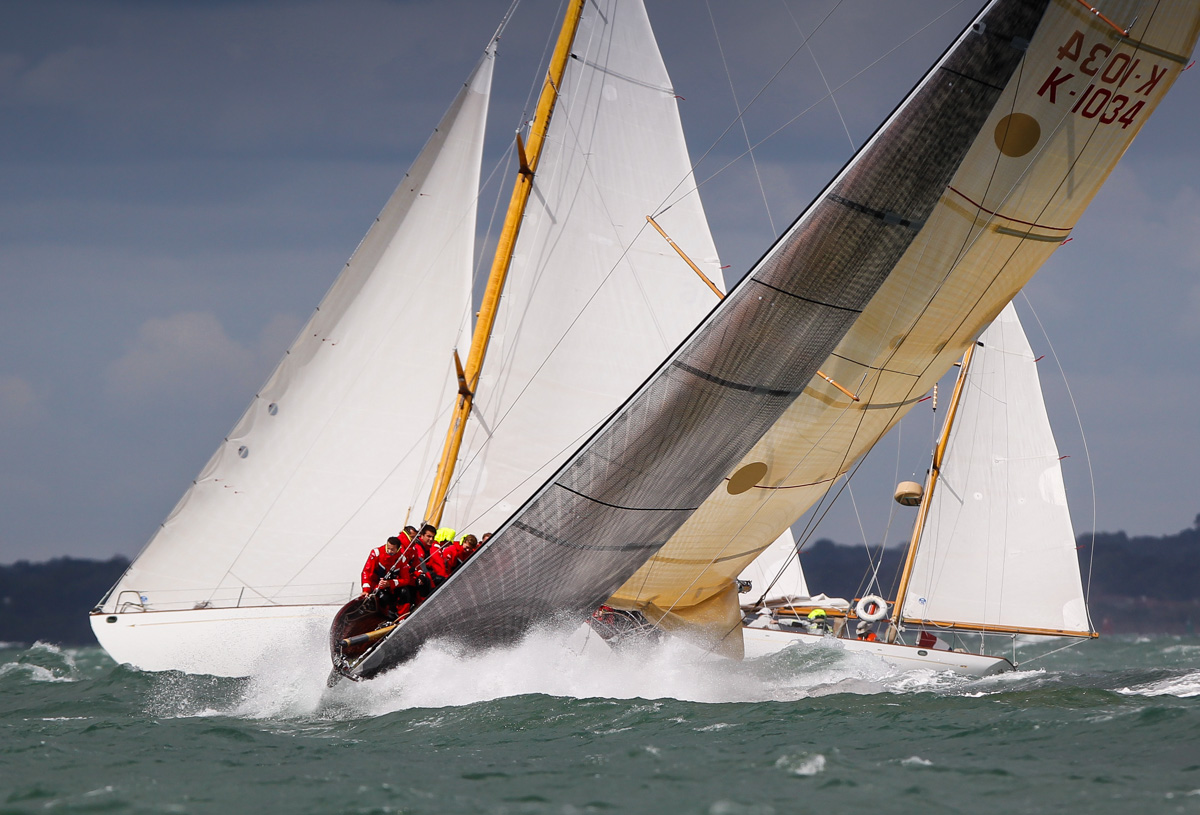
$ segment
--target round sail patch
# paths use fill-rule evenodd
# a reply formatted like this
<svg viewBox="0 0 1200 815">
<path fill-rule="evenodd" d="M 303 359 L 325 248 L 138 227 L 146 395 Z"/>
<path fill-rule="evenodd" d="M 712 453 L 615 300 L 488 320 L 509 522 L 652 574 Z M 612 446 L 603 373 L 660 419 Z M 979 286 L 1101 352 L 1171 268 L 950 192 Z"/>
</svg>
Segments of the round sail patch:
<svg viewBox="0 0 1200 815">
<path fill-rule="evenodd" d="M 1023 156 L 1030 152 L 1037 144 L 1040 138 L 1040 125 L 1032 116 L 1022 113 L 1014 113 L 1004 117 L 998 122 L 994 134 L 995 142 L 1000 151 L 1006 156 L 1015 157 Z"/>
<path fill-rule="evenodd" d="M 767 465 L 762 462 L 753 462 L 742 467 L 729 477 L 727 485 L 728 492 L 733 495 L 737 495 L 746 492 L 758 484 L 766 474 L 768 469 Z"/>
</svg>

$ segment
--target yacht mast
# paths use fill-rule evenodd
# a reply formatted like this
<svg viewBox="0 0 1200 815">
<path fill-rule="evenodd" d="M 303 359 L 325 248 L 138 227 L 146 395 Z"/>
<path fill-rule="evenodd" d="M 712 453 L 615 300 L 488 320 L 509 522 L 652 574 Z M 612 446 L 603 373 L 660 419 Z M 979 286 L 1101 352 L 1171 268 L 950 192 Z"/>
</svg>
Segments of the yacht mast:
<svg viewBox="0 0 1200 815">
<path fill-rule="evenodd" d="M 472 344 L 464 367 L 455 353 L 459 392 L 425 514 L 425 522 L 436 526 L 440 525 L 447 495 L 498 311 L 500 301 L 541 154 L 549 124 L 558 96 L 584 5 L 584 0 L 570 0 L 529 132 L 528 145 L 523 144 L 519 134 L 517 138 L 519 165 L 517 176 L 472 337 Z"/>
<path fill-rule="evenodd" d="M 973 343 L 965 353 L 960 364 L 960 371 L 955 383 L 943 428 L 933 454 L 931 467 L 908 549 L 898 592 L 894 602 L 888 640 L 891 642 L 902 618 L 901 610 L 905 599 L 916 558 L 916 553 L 931 504 L 931 496 L 936 486 L 950 433 L 965 386 L 968 371 L 977 343 Z"/>
</svg>

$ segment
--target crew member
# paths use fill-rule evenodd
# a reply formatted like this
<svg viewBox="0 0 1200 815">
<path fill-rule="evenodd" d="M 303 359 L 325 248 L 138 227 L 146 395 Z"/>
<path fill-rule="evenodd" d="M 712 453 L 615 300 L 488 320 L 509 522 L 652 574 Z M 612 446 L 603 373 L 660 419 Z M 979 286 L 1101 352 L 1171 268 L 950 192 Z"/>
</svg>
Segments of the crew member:
<svg viewBox="0 0 1200 815">
<path fill-rule="evenodd" d="M 442 528 L 437 530 L 426 561 L 426 569 L 436 590 L 451 574 L 451 561 L 452 553 L 447 553 L 447 547 L 453 544 L 455 529 Z"/>
<path fill-rule="evenodd" d="M 433 546 L 436 533 L 436 528 L 429 524 L 424 524 L 421 528 L 420 532 L 414 542 L 417 549 L 417 554 L 422 559 L 428 558 Z"/>
<path fill-rule="evenodd" d="M 440 546 L 440 557 L 447 577 L 455 572 L 466 560 L 468 556 L 466 545 L 468 539 L 474 541 L 474 536 L 468 535 L 461 541 L 450 541 Z"/>
<path fill-rule="evenodd" d="M 877 635 L 871 628 L 870 623 L 864 620 L 860 620 L 856 627 L 857 639 L 864 641 L 868 641 L 873 642 L 877 640 Z"/>
<path fill-rule="evenodd" d="M 362 571 L 362 594 L 366 596 L 374 594 L 378 597 L 381 609 L 392 609 L 398 617 L 406 616 L 415 600 L 414 589 L 414 573 L 409 556 L 404 551 L 403 541 L 398 537 L 389 537 L 384 545 L 371 551 Z"/>
<path fill-rule="evenodd" d="M 464 563 L 478 550 L 480 544 L 475 535 L 469 534 L 464 536 L 460 544 L 462 549 L 461 562 Z"/>
<path fill-rule="evenodd" d="M 810 629 L 816 632 L 822 633 L 829 630 L 827 615 L 826 610 L 819 608 L 811 610 L 807 617 L 807 621 Z"/>
<path fill-rule="evenodd" d="M 429 524 L 423 524 L 419 534 L 413 542 L 412 550 L 415 563 L 413 564 L 417 606 L 421 603 L 431 594 L 435 587 L 433 580 L 432 572 L 434 557 L 434 539 L 437 529 Z"/>
</svg>

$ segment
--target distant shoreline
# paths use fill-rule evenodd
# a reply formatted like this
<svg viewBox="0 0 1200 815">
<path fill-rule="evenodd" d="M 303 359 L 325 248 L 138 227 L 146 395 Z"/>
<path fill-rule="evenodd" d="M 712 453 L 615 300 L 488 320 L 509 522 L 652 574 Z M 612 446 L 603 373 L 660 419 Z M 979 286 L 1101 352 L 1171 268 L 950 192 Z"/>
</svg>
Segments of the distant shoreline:
<svg viewBox="0 0 1200 815">
<path fill-rule="evenodd" d="M 1089 608 L 1094 625 L 1101 634 L 1191 634 L 1200 626 L 1200 519 L 1198 515 L 1194 526 L 1173 535 L 1129 537 L 1125 532 L 1095 534 L 1094 560 L 1090 559 L 1093 535 L 1078 536 L 1081 571 L 1089 596 Z M 118 556 L 105 560 L 58 558 L 36 564 L 24 560 L 0 566 L 0 644 L 28 644 L 39 641 L 72 646 L 96 644 L 87 616 L 130 564 L 128 559 Z M 863 578 L 872 568 L 865 548 L 860 545 L 842 545 L 823 538 L 804 545 L 799 556 L 812 591 L 849 598 L 861 595 Z M 896 575 L 905 548 L 891 545 L 883 550 L 879 575 Z M 875 558 L 881 557 L 878 547 L 871 550 Z"/>
</svg>

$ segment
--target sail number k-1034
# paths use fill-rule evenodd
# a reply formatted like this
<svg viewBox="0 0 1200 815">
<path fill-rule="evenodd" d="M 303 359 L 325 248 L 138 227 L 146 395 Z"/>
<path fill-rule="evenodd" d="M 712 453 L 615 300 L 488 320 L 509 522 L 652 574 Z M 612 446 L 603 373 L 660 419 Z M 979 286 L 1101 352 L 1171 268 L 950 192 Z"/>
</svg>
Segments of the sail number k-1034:
<svg viewBox="0 0 1200 815">
<path fill-rule="evenodd" d="M 1047 97 L 1052 104 L 1058 104 L 1060 92 L 1066 105 L 1074 101 L 1070 112 L 1091 119 L 1098 118 L 1102 124 L 1120 123 L 1123 128 L 1129 127 L 1144 106 L 1144 100 L 1137 97 L 1149 97 L 1167 73 L 1168 68 L 1152 63 L 1143 64 L 1142 59 L 1123 52 L 1113 54 L 1111 45 L 1098 41 L 1089 47 L 1082 31 L 1076 30 L 1058 50 L 1058 61 L 1074 62 L 1073 66 L 1056 66 L 1037 91 L 1039 96 Z M 1060 87 L 1080 74 L 1094 79 L 1081 94 Z"/>
</svg>

